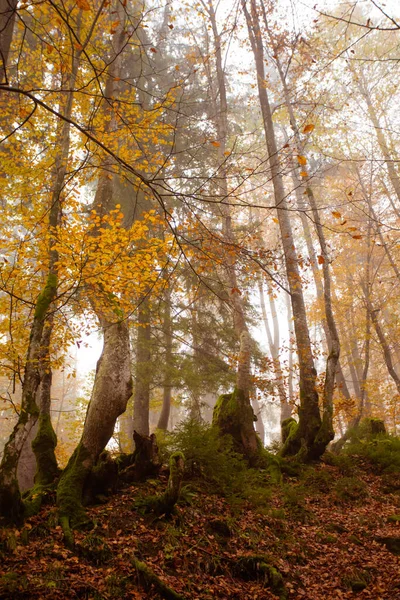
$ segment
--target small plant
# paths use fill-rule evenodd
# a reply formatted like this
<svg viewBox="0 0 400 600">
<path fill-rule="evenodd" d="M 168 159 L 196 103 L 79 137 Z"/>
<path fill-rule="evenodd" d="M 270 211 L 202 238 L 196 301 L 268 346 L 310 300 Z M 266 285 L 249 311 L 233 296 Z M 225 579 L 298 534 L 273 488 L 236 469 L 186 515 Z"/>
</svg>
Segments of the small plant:
<svg viewBox="0 0 400 600">
<path fill-rule="evenodd" d="M 368 496 L 368 492 L 366 484 L 361 480 L 355 477 L 343 477 L 336 483 L 335 488 L 335 492 L 337 497 L 340 501 L 347 502 L 351 502 L 358 501 Z"/>
</svg>

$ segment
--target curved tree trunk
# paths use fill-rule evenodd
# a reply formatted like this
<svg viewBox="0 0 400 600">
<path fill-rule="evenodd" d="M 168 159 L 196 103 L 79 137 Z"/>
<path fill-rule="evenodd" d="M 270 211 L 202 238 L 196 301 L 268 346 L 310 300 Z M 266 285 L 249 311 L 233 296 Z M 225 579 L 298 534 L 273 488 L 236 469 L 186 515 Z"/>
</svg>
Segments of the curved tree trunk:
<svg viewBox="0 0 400 600">
<path fill-rule="evenodd" d="M 82 497 L 83 489 L 86 479 L 101 453 L 112 436 L 117 418 L 125 411 L 127 403 L 132 393 L 129 329 L 126 321 L 112 323 L 102 319 L 101 323 L 104 339 L 104 343 L 102 353 L 97 363 L 95 381 L 81 439 L 60 479 L 57 491 L 57 502 L 61 521 L 68 544 L 72 542 L 70 527 L 80 527 L 88 523 L 82 504 Z"/>
</svg>

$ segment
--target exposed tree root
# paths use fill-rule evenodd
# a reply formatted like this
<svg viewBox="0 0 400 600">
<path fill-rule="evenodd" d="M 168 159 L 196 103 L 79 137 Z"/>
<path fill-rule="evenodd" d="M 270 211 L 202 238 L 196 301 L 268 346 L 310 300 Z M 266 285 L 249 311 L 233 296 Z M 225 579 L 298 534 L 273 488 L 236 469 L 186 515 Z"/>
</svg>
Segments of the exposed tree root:
<svg viewBox="0 0 400 600">
<path fill-rule="evenodd" d="M 132 564 L 137 572 L 139 582 L 143 587 L 148 588 L 152 587 L 158 593 L 167 600 L 185 600 L 184 596 L 176 592 L 162 581 L 146 564 L 133 557 L 131 560 Z"/>
</svg>

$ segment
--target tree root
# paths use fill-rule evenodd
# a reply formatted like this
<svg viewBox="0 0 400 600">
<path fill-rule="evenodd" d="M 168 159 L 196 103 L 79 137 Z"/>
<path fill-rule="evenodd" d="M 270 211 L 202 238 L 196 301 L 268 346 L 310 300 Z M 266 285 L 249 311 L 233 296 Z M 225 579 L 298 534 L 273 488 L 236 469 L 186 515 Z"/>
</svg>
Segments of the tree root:
<svg viewBox="0 0 400 600">
<path fill-rule="evenodd" d="M 139 582 L 143 587 L 148 588 L 153 587 L 161 596 L 167 600 L 185 600 L 184 596 L 176 592 L 162 581 L 146 564 L 133 557 L 131 560 L 132 564 L 137 572 Z"/>
</svg>

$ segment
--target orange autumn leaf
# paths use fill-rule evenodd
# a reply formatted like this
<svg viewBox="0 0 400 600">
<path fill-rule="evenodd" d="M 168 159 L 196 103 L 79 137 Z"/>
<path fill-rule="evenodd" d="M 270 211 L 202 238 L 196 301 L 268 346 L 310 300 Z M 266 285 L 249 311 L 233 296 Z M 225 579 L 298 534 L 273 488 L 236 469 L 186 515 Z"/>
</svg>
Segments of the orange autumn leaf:
<svg viewBox="0 0 400 600">
<path fill-rule="evenodd" d="M 89 3 L 88 0 L 77 0 L 77 5 L 81 10 L 86 11 L 90 10 L 90 8 L 91 8 Z"/>
<path fill-rule="evenodd" d="M 217 141 L 212 141 L 211 144 L 215 147 L 220 147 L 221 144 Z"/>
<path fill-rule="evenodd" d="M 340 218 L 342 217 L 341 213 L 337 211 L 332 211 L 332 213 L 331 213 L 334 217 L 339 219 Z"/>
<path fill-rule="evenodd" d="M 309 133 L 313 131 L 315 127 L 315 125 L 310 123 L 311 124 L 307 124 L 303 129 L 303 132 L 304 134 Z"/>
<path fill-rule="evenodd" d="M 298 155 L 297 158 L 298 163 L 303 166 L 307 164 L 307 160 L 305 156 L 301 155 Z"/>
<path fill-rule="evenodd" d="M 317 260 L 318 258 L 318 264 L 324 264 L 325 262 L 325 260 L 323 256 L 322 255 L 318 255 Z"/>
</svg>

